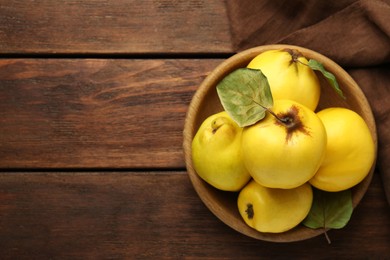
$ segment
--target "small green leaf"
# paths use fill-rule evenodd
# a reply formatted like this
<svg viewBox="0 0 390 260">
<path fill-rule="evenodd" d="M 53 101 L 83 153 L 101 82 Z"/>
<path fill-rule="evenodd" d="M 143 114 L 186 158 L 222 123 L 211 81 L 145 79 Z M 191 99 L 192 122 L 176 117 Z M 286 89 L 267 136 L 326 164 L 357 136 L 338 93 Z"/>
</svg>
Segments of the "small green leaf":
<svg viewBox="0 0 390 260">
<path fill-rule="evenodd" d="M 322 64 L 316 60 L 312 59 L 310 59 L 308 63 L 308 65 L 312 70 L 316 70 L 321 72 L 325 78 L 326 78 L 333 88 L 341 97 L 345 99 L 346 98 L 343 93 L 339 85 L 335 76 L 324 68 L 323 64 Z"/>
<path fill-rule="evenodd" d="M 313 203 L 310 211 L 303 223 L 306 226 L 313 229 L 322 228 L 326 229 L 328 228 L 339 229 L 344 227 L 349 221 L 351 217 L 353 210 L 351 191 L 349 189 L 344 191 L 336 192 L 327 192 L 316 189 L 313 188 Z"/>
<path fill-rule="evenodd" d="M 267 79 L 261 71 L 259 70 L 244 68 L 240 68 L 227 75 L 217 86 L 217 92 L 223 107 L 236 123 L 241 127 L 252 125 L 265 117 L 265 113 L 273 104 L 273 100 L 269 84 Z"/>
</svg>

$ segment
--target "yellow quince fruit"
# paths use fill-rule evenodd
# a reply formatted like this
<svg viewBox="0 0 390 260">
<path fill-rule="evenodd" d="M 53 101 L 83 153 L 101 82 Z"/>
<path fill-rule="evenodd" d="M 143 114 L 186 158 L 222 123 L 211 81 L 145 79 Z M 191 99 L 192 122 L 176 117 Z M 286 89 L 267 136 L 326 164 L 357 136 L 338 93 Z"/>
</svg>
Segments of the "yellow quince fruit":
<svg viewBox="0 0 390 260">
<path fill-rule="evenodd" d="M 269 83 L 274 100 L 281 99 L 287 99 L 295 101 L 304 105 L 314 111 L 318 104 L 320 96 L 320 84 L 316 74 L 308 65 L 308 61 L 299 51 L 292 49 L 283 49 L 281 50 L 268 50 L 256 56 L 247 66 L 249 68 L 256 69 L 260 69 L 267 78 Z"/>
<path fill-rule="evenodd" d="M 306 217 L 310 210 L 313 199 L 313 194 L 311 186 L 307 183 L 292 189 L 275 189 L 265 187 L 252 180 L 240 192 L 237 200 L 239 212 L 246 224 L 258 231 L 263 232 L 277 233 L 284 232 L 293 228 L 299 224 Z"/>
<path fill-rule="evenodd" d="M 260 184 L 266 187 L 288 189 L 298 187 L 311 179 L 317 171 L 321 164 L 324 157 L 327 139 L 325 129 L 320 119 L 313 111 L 298 103 L 290 100 L 275 100 L 272 110 L 274 114 L 267 113 L 265 118 L 253 125 L 244 128 L 242 136 L 242 150 L 244 163 L 251 176 Z"/>
<path fill-rule="evenodd" d="M 192 157 L 194 169 L 201 178 L 211 185 L 218 189 L 228 191 L 239 191 L 251 178 L 243 163 L 241 148 L 241 142 L 242 130 L 225 111 L 218 113 L 210 116 L 202 123 L 192 142 Z"/>
<path fill-rule="evenodd" d="M 375 145 L 369 129 L 367 125 L 361 116 L 355 112 L 346 108 L 335 107 L 325 109 L 317 113 L 324 125 L 326 129 L 328 141 L 327 143 L 325 157 L 319 169 L 315 175 L 310 181 L 313 186 L 321 190 L 334 192 L 348 189 L 354 186 L 363 180 L 369 172 L 375 160 Z"/>
</svg>

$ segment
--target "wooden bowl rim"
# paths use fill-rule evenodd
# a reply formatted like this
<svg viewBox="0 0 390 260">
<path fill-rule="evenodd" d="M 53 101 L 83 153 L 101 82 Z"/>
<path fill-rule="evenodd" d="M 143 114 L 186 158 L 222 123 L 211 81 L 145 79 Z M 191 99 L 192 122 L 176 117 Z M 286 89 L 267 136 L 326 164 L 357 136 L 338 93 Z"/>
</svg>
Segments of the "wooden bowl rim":
<svg viewBox="0 0 390 260">
<path fill-rule="evenodd" d="M 247 236 L 260 240 L 275 242 L 293 242 L 312 238 L 324 233 L 324 230 L 320 229 L 314 230 L 309 228 L 303 227 L 282 233 L 261 233 L 251 228 L 245 224 L 243 220 L 240 224 L 235 223 L 235 220 L 224 214 L 221 206 L 214 203 L 213 198 L 207 191 L 203 185 L 210 185 L 205 183 L 197 174 L 193 167 L 192 163 L 191 146 L 192 140 L 197 130 L 193 126 L 193 117 L 199 112 L 201 108 L 200 104 L 212 87 L 215 88 L 217 83 L 228 73 L 239 67 L 245 67 L 249 61 L 259 54 L 267 50 L 288 48 L 300 51 L 305 57 L 312 58 L 322 63 L 330 72 L 337 71 L 338 78 L 343 78 L 353 89 L 355 95 L 359 97 L 365 116 L 375 143 L 375 159 L 377 148 L 377 135 L 374 117 L 368 101 L 363 92 L 353 78 L 347 72 L 331 59 L 315 51 L 300 46 L 283 44 L 273 44 L 254 47 L 235 54 L 222 62 L 206 77 L 194 94 L 186 114 L 183 133 L 183 147 L 186 166 L 189 177 L 194 188 L 200 198 L 209 210 L 218 218 L 227 225 L 239 232 Z M 365 194 L 372 179 L 376 162 L 374 162 L 369 173 L 362 182 L 355 186 L 357 191 L 353 193 L 353 208 L 357 206 Z M 246 226 L 243 230 L 243 222 Z"/>
</svg>

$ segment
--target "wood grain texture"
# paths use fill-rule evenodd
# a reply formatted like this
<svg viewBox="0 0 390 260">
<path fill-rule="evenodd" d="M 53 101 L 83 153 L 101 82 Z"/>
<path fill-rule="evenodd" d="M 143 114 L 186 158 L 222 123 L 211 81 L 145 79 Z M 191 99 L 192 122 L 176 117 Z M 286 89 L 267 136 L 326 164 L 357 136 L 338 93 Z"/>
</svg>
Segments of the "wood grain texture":
<svg viewBox="0 0 390 260">
<path fill-rule="evenodd" d="M 3 0 L 0 6 L 0 52 L 7 54 L 36 54 L 42 53 L 56 54 L 60 53 L 81 54 L 99 53 L 106 54 L 173 53 L 216 53 L 231 52 L 232 48 L 230 38 L 230 33 L 225 4 L 223 0 L 213 1 L 191 0 L 187 1 L 177 0 L 146 0 L 142 1 L 132 0 L 124 0 L 108 1 L 96 0 L 84 1 L 76 0 L 68 1 L 64 0 L 54 1 L 49 0 L 27 1 Z"/>
<path fill-rule="evenodd" d="M 184 168 L 184 160 L 182 152 L 182 134 L 186 111 L 193 94 L 204 78 L 221 61 L 205 59 L 175 60 L 135 59 L 3 59 L 0 63 L 0 168 L 171 168 Z"/>
<path fill-rule="evenodd" d="M 279 259 L 293 258 L 340 259 L 372 258 L 383 259 L 390 255 L 390 210 L 386 202 L 380 177 L 376 172 L 367 193 L 359 205 L 346 228 L 328 232 L 333 244 L 328 245 L 323 235 L 307 241 L 286 244 L 268 243 L 252 239 L 236 232 L 218 220 L 205 206 L 195 192 L 185 171 L 182 150 L 182 134 L 185 114 L 193 94 L 208 73 L 232 51 L 230 28 L 224 0 L 213 1 L 193 0 L 115 0 L 57 0 L 2 0 L 0 4 L 0 137 L 0 259 L 201 259 L 256 259 L 260 258 Z"/>
<path fill-rule="evenodd" d="M 100 259 L 179 258 L 230 258 L 238 255 L 242 258 L 256 258 L 260 256 L 271 259 L 284 256 L 321 259 L 338 258 L 367 258 L 382 259 L 390 254 L 390 210 L 385 200 L 379 177 L 376 173 L 372 184 L 362 202 L 355 211 L 349 224 L 344 229 L 328 231 L 333 244 L 328 245 L 324 236 L 296 243 L 274 243 L 264 242 L 241 235 L 221 222 L 207 210 L 196 194 L 185 172 L 116 172 L 58 173 L 54 172 L 40 173 L 10 173 L 4 172 L 0 174 L 0 251 L 3 259 L 27 258 L 40 259 L 56 258 Z"/>
</svg>

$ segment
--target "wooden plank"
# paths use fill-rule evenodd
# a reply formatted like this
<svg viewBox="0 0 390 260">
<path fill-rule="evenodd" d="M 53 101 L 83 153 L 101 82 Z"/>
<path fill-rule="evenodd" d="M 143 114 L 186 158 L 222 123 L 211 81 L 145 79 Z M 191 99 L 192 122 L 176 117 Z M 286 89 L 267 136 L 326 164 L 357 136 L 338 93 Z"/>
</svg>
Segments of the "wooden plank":
<svg viewBox="0 0 390 260">
<path fill-rule="evenodd" d="M 82 54 L 99 54 L 179 53 L 218 53 L 231 52 L 232 48 L 231 43 L 229 25 L 224 1 L 209 1 L 193 0 L 185 1 L 177 0 L 173 1 L 169 0 L 119 0 L 113 1 L 91 0 L 87 1 L 75 0 L 71 1 L 63 0 L 54 1 L 50 0 L 29 1 L 2 0 L 0 6 L 0 52 L 4 54 L 57 54 L 61 53 Z"/>
<path fill-rule="evenodd" d="M 225 225 L 209 212 L 197 196 L 185 172 L 162 172 L 58 173 L 54 172 L 16 173 L 2 172 L 0 176 L 0 251 L 3 259 L 12 259 L 31 258 L 36 259 L 59 258 L 96 259 L 181 258 L 230 258 L 234 256 L 253 259 L 263 255 L 271 259 L 287 256 L 301 257 L 322 256 L 326 252 L 326 258 L 367 258 L 382 259 L 390 254 L 390 211 L 385 199 L 379 176 L 375 174 L 373 181 L 366 195 L 354 213 L 351 220 L 344 229 L 328 231 L 333 244 L 328 245 L 325 238 L 321 236 L 306 241 L 283 244 L 264 242 L 245 237 Z"/>
<path fill-rule="evenodd" d="M 182 60 L 178 59 L 168 60 L 84 59 L 2 59 L 0 63 L 0 168 L 162 168 L 184 168 L 184 161 L 182 151 L 182 133 L 186 111 L 193 94 L 204 78 L 221 60 L 200 59 Z"/>
</svg>

